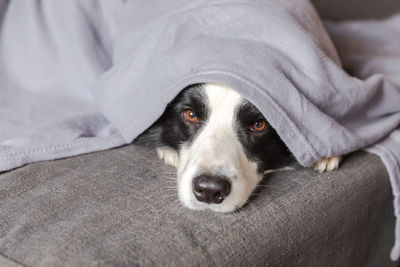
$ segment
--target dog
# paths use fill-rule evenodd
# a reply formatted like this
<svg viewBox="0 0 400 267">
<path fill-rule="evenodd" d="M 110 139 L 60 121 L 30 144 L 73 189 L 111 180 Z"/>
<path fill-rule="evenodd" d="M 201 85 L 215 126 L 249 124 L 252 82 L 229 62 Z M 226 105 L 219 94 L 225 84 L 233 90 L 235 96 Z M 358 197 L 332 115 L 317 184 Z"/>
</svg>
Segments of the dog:
<svg viewBox="0 0 400 267">
<path fill-rule="evenodd" d="M 244 205 L 258 184 L 266 173 L 289 169 L 295 158 L 259 110 L 252 104 L 231 88 L 220 85 L 207 83 L 189 86 L 180 92 L 173 101 L 169 103 L 160 118 L 147 130 L 135 140 L 136 144 L 155 148 L 158 156 L 167 164 L 177 167 L 177 178 L 179 199 L 184 206 L 190 209 L 199 210 L 209 209 L 218 212 L 231 212 L 238 209 Z M 315 166 L 315 170 L 321 172 L 335 170 L 339 165 L 340 157 L 322 158 Z"/>
</svg>

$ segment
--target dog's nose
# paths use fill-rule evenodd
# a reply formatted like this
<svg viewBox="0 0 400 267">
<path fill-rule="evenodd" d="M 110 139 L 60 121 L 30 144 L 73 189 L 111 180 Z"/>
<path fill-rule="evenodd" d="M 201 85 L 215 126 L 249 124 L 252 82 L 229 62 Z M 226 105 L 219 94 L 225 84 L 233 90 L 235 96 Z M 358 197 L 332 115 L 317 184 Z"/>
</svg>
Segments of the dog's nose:
<svg viewBox="0 0 400 267">
<path fill-rule="evenodd" d="M 194 178 L 193 183 L 193 191 L 195 196 L 199 201 L 207 203 L 217 204 L 221 203 L 230 192 L 231 184 L 227 178 L 222 176 L 201 175 Z"/>
</svg>

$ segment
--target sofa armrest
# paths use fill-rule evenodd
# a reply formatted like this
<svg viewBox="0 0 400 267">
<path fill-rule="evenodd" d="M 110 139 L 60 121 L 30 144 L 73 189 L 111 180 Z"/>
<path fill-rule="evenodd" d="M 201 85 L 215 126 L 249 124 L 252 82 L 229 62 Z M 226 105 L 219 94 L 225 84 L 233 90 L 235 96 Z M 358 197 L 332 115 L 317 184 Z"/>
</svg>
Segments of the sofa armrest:
<svg viewBox="0 0 400 267">
<path fill-rule="evenodd" d="M 136 264 L 168 266 L 191 265 L 220 265 L 319 266 L 378 266 L 390 266 L 389 251 L 393 242 L 393 220 L 392 199 L 388 176 L 382 163 L 376 156 L 360 152 L 347 157 L 339 170 L 323 174 L 307 169 L 277 173 L 266 176 L 260 189 L 245 207 L 237 212 L 229 214 L 189 211 L 180 206 L 175 188 L 175 170 L 159 161 L 153 151 L 129 145 L 125 147 L 66 159 L 32 164 L 0 175 L 0 254 L 16 262 L 31 266 L 51 266 L 132 265 Z"/>
</svg>

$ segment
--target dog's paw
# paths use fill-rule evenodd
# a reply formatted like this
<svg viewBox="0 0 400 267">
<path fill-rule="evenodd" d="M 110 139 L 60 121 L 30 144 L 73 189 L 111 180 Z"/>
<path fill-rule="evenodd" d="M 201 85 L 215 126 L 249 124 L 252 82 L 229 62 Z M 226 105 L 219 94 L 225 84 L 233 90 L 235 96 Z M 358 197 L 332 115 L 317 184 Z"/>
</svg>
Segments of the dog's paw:
<svg viewBox="0 0 400 267">
<path fill-rule="evenodd" d="M 331 171 L 336 169 L 340 166 L 339 165 L 341 158 L 340 156 L 332 156 L 334 157 L 323 158 L 314 165 L 314 170 L 320 172 L 318 173 L 322 173 L 326 171 Z"/>
<path fill-rule="evenodd" d="M 177 167 L 179 158 L 179 156 L 176 150 L 173 149 L 168 147 L 158 147 L 156 150 L 157 154 L 160 159 L 164 161 L 165 164 Z"/>
</svg>

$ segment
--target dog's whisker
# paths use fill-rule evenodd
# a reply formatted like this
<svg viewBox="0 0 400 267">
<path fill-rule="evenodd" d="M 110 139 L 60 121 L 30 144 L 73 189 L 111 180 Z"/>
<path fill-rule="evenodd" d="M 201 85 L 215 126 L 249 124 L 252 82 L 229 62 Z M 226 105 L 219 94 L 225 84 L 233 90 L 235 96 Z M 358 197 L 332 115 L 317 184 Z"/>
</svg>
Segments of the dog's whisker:
<svg viewBox="0 0 400 267">
<path fill-rule="evenodd" d="M 272 188 L 276 188 L 279 186 L 270 185 L 266 185 L 260 184 L 255 187 L 263 187 Z"/>
<path fill-rule="evenodd" d="M 252 212 L 257 211 L 257 209 L 255 205 L 254 205 L 249 201 L 245 202 L 249 205 L 250 205 L 251 208 L 252 206 Z"/>
<path fill-rule="evenodd" d="M 170 176 L 176 176 L 176 172 L 165 172 L 165 171 L 161 174 L 167 177 Z"/>
<path fill-rule="evenodd" d="M 166 184 L 171 184 L 176 185 L 177 183 L 176 179 L 175 181 L 171 180 L 167 180 L 163 182 Z"/>
<path fill-rule="evenodd" d="M 177 190 L 175 189 L 166 189 L 167 192 L 171 193 L 172 192 L 177 194 Z"/>
<path fill-rule="evenodd" d="M 177 182 L 167 181 L 169 182 L 164 182 L 165 185 L 171 187 L 171 186 L 175 186 L 176 187 L 177 186 Z"/>
<path fill-rule="evenodd" d="M 171 208 L 176 209 L 180 206 L 176 205 L 180 203 L 178 203 L 179 201 L 180 200 L 176 198 L 176 200 L 175 198 L 172 202 L 171 200 Z"/>
<path fill-rule="evenodd" d="M 165 181 L 171 182 L 175 182 L 175 184 L 177 180 L 175 179 L 165 179 Z"/>
<path fill-rule="evenodd" d="M 267 174 L 276 172 L 281 171 L 289 171 L 296 170 L 292 167 L 282 167 L 284 168 L 272 169 L 266 170 L 262 173 L 265 174 Z"/>
<path fill-rule="evenodd" d="M 175 197 L 178 195 L 176 194 L 166 194 L 168 195 L 164 195 L 160 198 L 166 199 L 165 198 Z"/>
<path fill-rule="evenodd" d="M 166 191 L 170 193 L 174 193 L 178 194 L 178 191 L 175 189 L 166 189 Z"/>
<path fill-rule="evenodd" d="M 165 188 L 168 190 L 172 190 L 179 191 L 176 189 L 179 189 L 175 186 L 166 186 L 162 187 Z"/>
<path fill-rule="evenodd" d="M 171 184 L 172 182 L 172 184 L 176 184 L 177 182 L 177 180 L 166 180 L 163 182 Z"/>
<path fill-rule="evenodd" d="M 247 216 L 245 210 L 244 211 L 244 206 L 247 205 L 247 200 L 244 205 L 238 209 L 239 213 L 239 215 L 245 218 L 245 220 L 247 220 Z"/>
<path fill-rule="evenodd" d="M 172 182 L 176 183 L 177 181 L 177 179 L 164 179 L 165 182 Z"/>
</svg>

